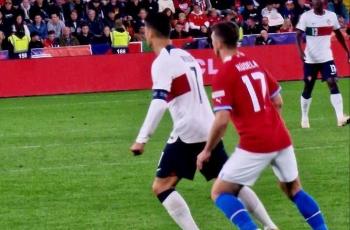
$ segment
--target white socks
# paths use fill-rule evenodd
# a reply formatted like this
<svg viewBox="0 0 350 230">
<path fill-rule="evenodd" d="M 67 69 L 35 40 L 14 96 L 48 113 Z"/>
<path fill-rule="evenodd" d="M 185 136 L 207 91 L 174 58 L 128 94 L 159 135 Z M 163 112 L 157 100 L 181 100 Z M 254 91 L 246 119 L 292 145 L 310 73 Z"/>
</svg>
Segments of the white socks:
<svg viewBox="0 0 350 230">
<path fill-rule="evenodd" d="M 312 98 L 306 99 L 302 96 L 300 97 L 300 101 L 302 116 L 302 121 L 308 121 L 308 116 L 309 110 L 312 100 Z"/>
<path fill-rule="evenodd" d="M 272 220 L 268 214 L 264 206 L 259 199 L 253 190 L 247 186 L 244 186 L 240 191 L 238 195 L 238 198 L 242 200 L 246 207 L 249 212 L 260 222 L 266 227 L 270 229 L 277 229 L 277 227 Z"/>
<path fill-rule="evenodd" d="M 343 103 L 342 96 L 339 92 L 338 94 L 331 94 L 330 97 L 331 103 L 334 108 L 334 109 L 336 113 L 337 119 L 338 121 L 342 120 L 344 115 L 343 112 Z"/>
<path fill-rule="evenodd" d="M 167 210 L 169 214 L 182 230 L 199 230 L 198 226 L 197 226 L 192 217 L 190 210 L 185 201 L 182 197 L 177 191 L 172 191 L 162 203 L 166 210 Z"/>
</svg>

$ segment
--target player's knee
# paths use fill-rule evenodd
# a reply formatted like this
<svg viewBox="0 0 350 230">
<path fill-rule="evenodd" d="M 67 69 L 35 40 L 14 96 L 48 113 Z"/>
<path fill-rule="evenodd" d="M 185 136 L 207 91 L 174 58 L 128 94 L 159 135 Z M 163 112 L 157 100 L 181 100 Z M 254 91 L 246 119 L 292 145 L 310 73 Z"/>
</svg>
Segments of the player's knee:
<svg viewBox="0 0 350 230">
<path fill-rule="evenodd" d="M 327 78 L 327 83 L 331 94 L 339 94 L 340 92 L 337 84 L 335 79 L 333 78 L 329 78 L 328 80 Z"/>
<path fill-rule="evenodd" d="M 281 181 L 280 186 L 281 188 L 287 196 L 291 199 L 302 189 L 299 179 L 297 177 L 297 179 L 291 182 L 285 183 L 284 182 L 282 183 Z"/>
<path fill-rule="evenodd" d="M 156 182 L 155 181 L 152 185 L 152 192 L 156 195 L 157 195 L 163 192 L 164 190 L 163 186 Z"/>
</svg>

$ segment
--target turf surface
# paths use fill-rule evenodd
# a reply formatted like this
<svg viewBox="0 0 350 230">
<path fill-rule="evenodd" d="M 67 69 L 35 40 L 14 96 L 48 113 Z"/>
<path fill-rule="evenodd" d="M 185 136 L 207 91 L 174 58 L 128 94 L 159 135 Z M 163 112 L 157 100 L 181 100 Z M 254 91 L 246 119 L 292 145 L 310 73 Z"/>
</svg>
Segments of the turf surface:
<svg viewBox="0 0 350 230">
<path fill-rule="evenodd" d="M 150 93 L 145 91 L 112 93 L 5 99 L 0 100 L 0 229 L 118 229 L 146 229 L 169 230 L 177 228 L 159 203 L 152 195 L 150 188 L 160 153 L 171 129 L 171 122 L 168 115 L 162 121 L 156 133 L 147 146 L 146 152 L 143 156 L 133 157 L 128 150 L 136 135 L 146 113 L 150 98 Z M 311 129 L 303 130 L 299 128 L 299 98 L 302 82 L 282 83 L 285 103 L 283 114 L 293 136 L 304 188 L 316 198 L 322 209 L 331 230 L 349 230 L 349 127 L 341 128 L 336 127 L 335 116 L 329 101 L 329 95 L 325 85 L 318 83 L 314 92 L 314 99 L 311 108 Z M 308 228 L 291 202 L 286 199 L 279 190 L 271 169 L 267 169 L 254 188 L 265 204 L 272 217 L 282 230 L 300 230 Z M 201 229 L 212 230 L 228 229 L 233 228 L 220 212 L 214 207 L 209 198 L 210 185 L 198 174 L 194 182 L 184 181 L 179 184 L 178 189 L 189 203 L 193 214 Z M 345 111 L 349 113 L 349 104 L 350 78 L 339 81 L 344 98 Z M 230 127 L 225 140 L 227 150 L 232 151 L 237 140 Z"/>
</svg>

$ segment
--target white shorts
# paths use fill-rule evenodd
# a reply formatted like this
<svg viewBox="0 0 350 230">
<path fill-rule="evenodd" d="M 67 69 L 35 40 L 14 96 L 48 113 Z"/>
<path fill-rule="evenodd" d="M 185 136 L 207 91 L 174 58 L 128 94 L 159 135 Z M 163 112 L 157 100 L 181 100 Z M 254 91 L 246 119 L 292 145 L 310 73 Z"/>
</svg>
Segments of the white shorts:
<svg viewBox="0 0 350 230">
<path fill-rule="evenodd" d="M 254 185 L 254 184 L 259 177 L 262 172 L 268 165 L 272 165 L 273 170 L 275 174 L 278 178 L 280 182 L 291 182 L 295 180 L 298 176 L 298 171 L 296 159 L 294 151 L 293 146 L 290 146 L 286 148 L 276 152 L 266 153 L 255 153 L 243 150 L 237 147 L 234 153 L 225 164 L 220 172 L 219 177 L 221 180 L 233 183 L 250 186 Z"/>
</svg>

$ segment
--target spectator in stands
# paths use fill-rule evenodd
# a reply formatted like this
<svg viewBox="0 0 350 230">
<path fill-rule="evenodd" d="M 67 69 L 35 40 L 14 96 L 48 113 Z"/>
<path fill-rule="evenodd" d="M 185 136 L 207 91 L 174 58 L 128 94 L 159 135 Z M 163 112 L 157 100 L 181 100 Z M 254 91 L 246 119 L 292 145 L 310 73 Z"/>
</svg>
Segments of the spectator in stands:
<svg viewBox="0 0 350 230">
<path fill-rule="evenodd" d="M 59 46 L 58 41 L 57 37 L 56 39 L 56 35 L 55 31 L 51 30 L 47 32 L 49 33 L 48 34 L 47 39 L 44 40 L 44 47 L 57 47 Z"/>
<path fill-rule="evenodd" d="M 88 4 L 88 9 L 90 10 L 94 10 L 96 15 L 96 19 L 97 18 L 101 20 L 105 18 L 104 15 L 102 8 L 102 4 L 101 4 L 100 0 L 91 0 Z"/>
<path fill-rule="evenodd" d="M 81 28 L 81 32 L 78 36 L 78 40 L 81 46 L 82 45 L 87 45 L 92 44 L 93 41 L 95 36 L 90 32 L 90 28 L 87 24 L 83 23 Z"/>
<path fill-rule="evenodd" d="M 25 22 L 27 23 L 31 23 L 30 13 L 31 5 L 29 0 L 22 0 L 22 3 L 20 4 L 19 11 L 22 15 Z"/>
<path fill-rule="evenodd" d="M 48 23 L 47 25 L 48 31 L 52 31 L 51 30 L 55 31 L 55 37 L 58 38 L 62 35 L 61 34 L 62 30 L 65 26 L 64 22 L 61 20 L 60 19 L 57 13 L 52 13 L 50 17 L 51 18 Z"/>
<path fill-rule="evenodd" d="M 132 41 L 138 42 L 136 41 L 142 42 L 146 41 L 145 32 L 145 26 L 141 26 L 137 28 L 136 33 L 135 33 L 133 38 Z"/>
<path fill-rule="evenodd" d="M 268 17 L 272 14 L 274 13 L 278 13 L 276 9 L 276 8 L 273 7 L 273 2 L 272 0 L 268 0 L 267 3 L 266 7 L 262 9 L 261 14 L 262 17 Z"/>
<path fill-rule="evenodd" d="M 269 18 L 267 17 L 263 17 L 261 23 L 260 32 L 261 30 L 265 30 L 269 33 L 276 33 L 278 31 L 279 27 L 273 26 L 269 26 Z"/>
<path fill-rule="evenodd" d="M 5 36 L 9 36 L 12 32 L 12 26 L 15 22 L 15 16 L 16 16 L 18 12 L 17 11 L 14 7 L 12 3 L 12 0 L 6 0 L 4 6 L 0 8 L 3 16 L 3 27 L 4 27 L 3 31 L 5 34 Z"/>
<path fill-rule="evenodd" d="M 235 0 L 211 0 L 212 6 L 213 7 L 219 10 L 231 9 L 235 4 Z M 249 1 L 253 2 L 250 0 L 249 0 Z"/>
<path fill-rule="evenodd" d="M 158 12 L 159 10 L 159 8 L 157 0 L 143 0 L 143 6 L 146 10 L 149 13 L 153 14 Z"/>
<path fill-rule="evenodd" d="M 292 19 L 292 23 L 294 27 L 295 27 L 298 22 L 301 15 L 305 12 L 310 10 L 311 9 L 309 5 L 304 2 L 307 0 L 295 0 L 298 2 L 295 5 L 294 12 L 295 10 L 295 17 L 296 18 Z"/>
<path fill-rule="evenodd" d="M 5 29 L 5 27 L 3 15 L 2 11 L 0 9 L 0 32 L 1 30 L 2 34 Z"/>
<path fill-rule="evenodd" d="M 103 25 L 102 21 L 98 18 L 97 19 L 95 10 L 91 9 L 89 9 L 88 12 L 88 18 L 87 23 L 90 29 L 90 32 L 95 36 L 101 36 L 102 34 L 103 29 Z"/>
<path fill-rule="evenodd" d="M 181 13 L 185 13 L 187 15 L 190 13 L 192 5 L 192 0 L 176 0 L 172 1 L 174 2 L 175 11 L 177 14 Z"/>
<path fill-rule="evenodd" d="M 131 19 L 136 19 L 138 14 L 140 11 L 142 7 L 142 5 L 140 1 L 141 0 L 129 0 L 127 3 L 126 10 L 128 15 L 129 15 L 133 18 Z"/>
<path fill-rule="evenodd" d="M 109 26 L 104 26 L 103 32 L 101 37 L 95 37 L 93 40 L 93 44 L 108 44 L 110 47 L 111 43 L 111 30 Z"/>
<path fill-rule="evenodd" d="M 122 20 L 116 20 L 116 22 L 115 31 L 111 32 L 111 36 L 112 44 L 111 43 L 112 49 L 112 53 L 115 54 L 124 54 L 128 52 L 128 48 L 129 42 L 131 38 L 128 32 L 124 26 Z"/>
<path fill-rule="evenodd" d="M 166 8 L 161 12 L 164 14 L 168 16 L 171 23 L 174 19 L 174 13 L 170 8 Z"/>
<path fill-rule="evenodd" d="M 15 18 L 15 22 L 12 26 L 12 31 L 13 33 L 17 31 L 22 30 L 24 31 L 26 36 L 29 37 L 30 37 L 30 32 L 27 25 L 24 23 L 23 18 L 21 14 L 18 14 Z"/>
<path fill-rule="evenodd" d="M 47 33 L 48 31 L 46 23 L 42 20 L 42 16 L 40 14 L 36 14 L 38 15 L 35 15 L 34 20 L 32 24 L 29 24 L 29 29 L 30 33 L 36 32 L 40 38 L 42 40 L 43 40 L 47 37 Z"/>
<path fill-rule="evenodd" d="M 111 9 L 111 10 L 107 12 L 107 17 L 104 18 L 103 22 L 104 26 L 108 26 L 109 28 L 113 28 L 115 24 L 115 20 L 117 19 L 116 16 L 116 11 L 115 9 Z"/>
<path fill-rule="evenodd" d="M 61 47 L 70 46 L 75 46 L 79 45 L 79 43 L 78 39 L 71 34 L 71 29 L 68 27 L 64 27 L 62 31 L 62 35 L 61 36 L 59 39 L 59 44 Z"/>
<path fill-rule="evenodd" d="M 41 15 L 44 20 L 48 20 L 49 16 L 48 11 L 49 13 L 49 5 L 48 7 L 47 1 L 41 0 L 35 0 L 35 1 L 33 5 L 30 9 L 30 16 L 31 20 L 34 20 L 34 17 L 39 14 Z"/>
<path fill-rule="evenodd" d="M 175 9 L 174 5 L 173 0 L 158 0 L 159 10 L 159 12 L 163 12 L 163 11 L 168 8 L 173 12 L 171 13 L 175 13 Z"/>
<path fill-rule="evenodd" d="M 211 4 L 210 0 L 194 0 L 194 5 L 198 5 L 200 7 L 201 11 L 205 12 L 211 9 L 212 8 L 212 4 Z"/>
<path fill-rule="evenodd" d="M 261 35 L 256 38 L 255 46 L 256 45 L 270 45 L 274 44 L 274 42 L 272 38 L 270 38 L 268 32 L 266 30 L 262 30 L 260 34 Z"/>
<path fill-rule="evenodd" d="M 131 20 L 124 20 L 123 22 L 125 30 L 126 30 L 133 39 L 135 32 L 135 31 Z M 115 28 L 113 29 L 112 30 L 112 31 L 116 29 Z"/>
<path fill-rule="evenodd" d="M 81 19 L 86 18 L 86 12 L 84 2 L 81 0 L 73 0 L 74 2 L 74 10 L 76 10 L 77 11 L 79 20 L 83 20 Z"/>
<path fill-rule="evenodd" d="M 293 0 L 288 0 L 287 2 L 286 0 L 285 6 L 282 11 L 281 14 L 283 18 L 288 18 L 292 20 L 294 20 L 295 14 L 295 8 Z"/>
<path fill-rule="evenodd" d="M 183 25 L 183 29 L 185 32 L 189 32 L 189 24 L 187 20 L 186 14 L 184 13 L 179 13 L 178 18 L 178 19 L 175 24 L 175 25 L 179 23 L 179 24 Z"/>
<path fill-rule="evenodd" d="M 280 29 L 279 30 L 280 33 L 291 32 L 295 31 L 294 30 L 291 20 L 292 19 L 286 18 L 285 17 L 284 22 Z"/>
<path fill-rule="evenodd" d="M 184 39 L 190 37 L 189 35 L 190 34 L 185 31 L 184 30 L 184 25 L 180 23 L 177 23 L 174 30 L 171 31 L 170 36 L 171 39 Z"/>
<path fill-rule="evenodd" d="M 213 8 L 209 10 L 209 14 L 208 19 L 210 26 L 212 26 L 216 24 L 221 21 L 221 19 L 216 9 Z"/>
<path fill-rule="evenodd" d="M 6 39 L 5 35 L 1 30 L 0 32 L 0 51 L 7 50 L 8 50 L 8 43 Z"/>
<path fill-rule="evenodd" d="M 260 29 L 260 28 L 256 22 L 253 17 L 249 18 L 248 19 L 244 25 L 243 26 L 243 31 L 244 35 L 259 34 L 261 30 Z"/>
<path fill-rule="evenodd" d="M 38 33 L 36 32 L 32 32 L 30 36 L 31 36 L 31 41 L 29 43 L 29 54 L 30 54 L 32 49 L 38 48 L 42 48 L 44 47 L 41 39 L 40 38 Z"/>
<path fill-rule="evenodd" d="M 330 0 L 328 3 L 328 10 L 329 10 L 336 13 L 338 17 L 340 17 L 344 18 L 345 22 L 348 23 L 349 23 L 349 11 L 346 7 L 343 2 L 343 0 Z"/>
<path fill-rule="evenodd" d="M 246 21 L 250 18 L 252 18 L 255 20 L 253 21 L 259 22 L 261 18 L 261 15 L 257 9 L 255 8 L 253 0 L 247 0 L 244 6 L 244 8 L 241 14 L 242 14 L 243 20 Z"/>
<path fill-rule="evenodd" d="M 53 4 L 49 5 L 49 15 L 52 15 L 54 13 L 64 22 L 69 19 L 70 11 L 68 9 L 63 7 L 65 0 L 53 0 Z"/>
<path fill-rule="evenodd" d="M 193 37 L 197 37 L 201 35 L 201 27 L 204 26 L 209 27 L 209 23 L 206 14 L 203 12 L 202 12 L 199 5 L 194 5 L 193 11 L 190 14 L 188 18 L 189 22 L 190 33 Z"/>
<path fill-rule="evenodd" d="M 81 32 L 81 28 L 82 22 L 78 17 L 78 11 L 76 10 L 72 10 L 70 15 L 70 19 L 66 22 L 66 26 L 70 27 L 71 31 L 73 36 L 77 37 Z"/>
<path fill-rule="evenodd" d="M 145 20 L 147 16 L 147 11 L 143 8 L 142 8 L 139 13 L 137 19 L 135 21 L 135 30 L 136 28 L 137 32 L 140 27 L 144 27 L 145 25 Z"/>
</svg>

